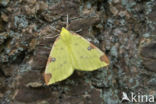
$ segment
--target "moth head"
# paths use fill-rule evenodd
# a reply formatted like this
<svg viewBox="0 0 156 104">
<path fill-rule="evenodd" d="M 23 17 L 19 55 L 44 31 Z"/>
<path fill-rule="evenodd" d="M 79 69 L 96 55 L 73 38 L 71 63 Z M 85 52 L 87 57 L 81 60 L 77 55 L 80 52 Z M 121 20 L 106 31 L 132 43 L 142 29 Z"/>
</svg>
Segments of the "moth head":
<svg viewBox="0 0 156 104">
<path fill-rule="evenodd" d="M 71 40 L 70 39 L 71 34 L 70 31 L 69 31 L 63 27 L 60 34 L 60 38 L 61 38 L 65 41 Z"/>
</svg>

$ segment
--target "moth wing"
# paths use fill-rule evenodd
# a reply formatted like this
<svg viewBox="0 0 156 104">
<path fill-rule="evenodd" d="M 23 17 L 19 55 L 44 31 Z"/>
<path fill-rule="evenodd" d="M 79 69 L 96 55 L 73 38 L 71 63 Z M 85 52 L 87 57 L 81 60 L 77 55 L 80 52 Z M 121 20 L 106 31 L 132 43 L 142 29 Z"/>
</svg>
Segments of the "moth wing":
<svg viewBox="0 0 156 104">
<path fill-rule="evenodd" d="M 52 84 L 56 82 L 61 81 L 69 77 L 73 72 L 74 71 L 72 66 L 71 61 L 69 54 L 68 48 L 65 45 L 62 39 L 61 38 L 57 38 L 53 45 L 53 46 L 48 59 L 45 71 L 44 76 L 45 81 L 47 85 Z"/>
<path fill-rule="evenodd" d="M 104 52 L 103 52 L 91 43 L 84 38 L 79 35 L 75 33 L 73 33 L 72 38 L 72 45 L 71 43 L 72 49 L 71 47 L 73 55 L 75 61 L 73 63 L 73 67 L 76 69 L 84 71 L 92 71 L 105 66 L 109 65 L 109 61 L 107 57 Z"/>
</svg>

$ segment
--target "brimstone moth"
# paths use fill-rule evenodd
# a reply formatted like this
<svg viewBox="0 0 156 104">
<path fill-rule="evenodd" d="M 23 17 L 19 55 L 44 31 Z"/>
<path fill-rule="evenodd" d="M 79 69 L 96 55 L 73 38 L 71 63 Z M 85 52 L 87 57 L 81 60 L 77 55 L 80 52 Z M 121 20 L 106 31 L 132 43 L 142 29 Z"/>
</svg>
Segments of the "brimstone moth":
<svg viewBox="0 0 156 104">
<path fill-rule="evenodd" d="M 109 61 L 107 57 L 104 52 L 103 52 L 91 43 L 81 36 L 73 32 L 71 32 L 64 28 L 62 28 L 60 35 L 55 41 L 54 43 L 48 59 L 44 75 L 44 77 L 46 85 L 48 85 L 64 80 L 70 76 L 74 71 L 76 68 L 76 70 L 85 71 L 93 71 L 105 66 L 109 65 Z"/>
</svg>

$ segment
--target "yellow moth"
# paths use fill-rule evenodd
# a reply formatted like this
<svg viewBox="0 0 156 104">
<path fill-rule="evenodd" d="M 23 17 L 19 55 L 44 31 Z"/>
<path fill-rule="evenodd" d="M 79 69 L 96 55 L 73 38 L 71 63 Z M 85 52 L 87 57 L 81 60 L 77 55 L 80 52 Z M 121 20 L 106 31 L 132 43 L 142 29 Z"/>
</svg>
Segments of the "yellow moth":
<svg viewBox="0 0 156 104">
<path fill-rule="evenodd" d="M 54 43 L 48 59 L 44 75 L 44 77 L 46 85 L 48 85 L 64 80 L 70 76 L 74 71 L 76 68 L 76 70 L 85 71 L 93 71 L 98 69 L 109 65 L 109 61 L 107 57 L 104 52 L 103 52 L 91 43 L 84 38 L 79 35 L 75 33 L 71 32 L 64 28 L 62 28 L 60 35 L 56 40 Z"/>
</svg>

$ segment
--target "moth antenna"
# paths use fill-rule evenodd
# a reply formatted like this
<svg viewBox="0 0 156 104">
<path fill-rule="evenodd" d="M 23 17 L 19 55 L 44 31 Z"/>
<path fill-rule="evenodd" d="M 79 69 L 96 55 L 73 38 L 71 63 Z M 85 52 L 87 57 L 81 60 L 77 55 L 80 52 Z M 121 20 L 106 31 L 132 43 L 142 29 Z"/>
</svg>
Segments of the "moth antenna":
<svg viewBox="0 0 156 104">
<path fill-rule="evenodd" d="M 66 30 L 68 28 L 69 24 L 69 15 L 67 13 L 67 17 L 66 26 Z"/>
<path fill-rule="evenodd" d="M 60 33 L 61 31 L 52 26 L 50 26 L 51 28 Z"/>
<path fill-rule="evenodd" d="M 74 32 L 78 33 L 82 31 L 82 30 L 83 29 L 80 29 Z"/>
<path fill-rule="evenodd" d="M 45 37 L 45 39 L 53 38 L 57 38 L 55 37 L 59 36 L 59 34 L 56 35 L 51 37 Z"/>
</svg>

